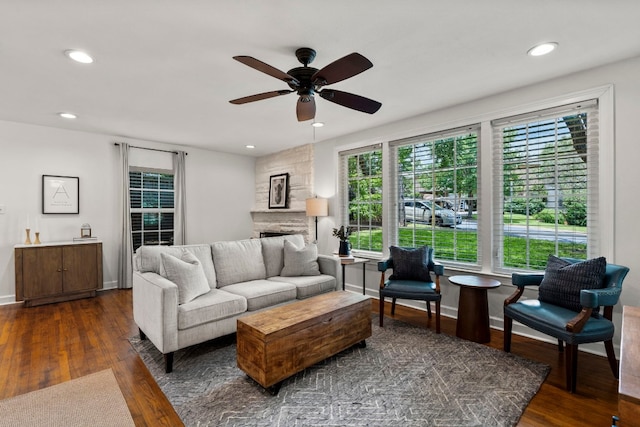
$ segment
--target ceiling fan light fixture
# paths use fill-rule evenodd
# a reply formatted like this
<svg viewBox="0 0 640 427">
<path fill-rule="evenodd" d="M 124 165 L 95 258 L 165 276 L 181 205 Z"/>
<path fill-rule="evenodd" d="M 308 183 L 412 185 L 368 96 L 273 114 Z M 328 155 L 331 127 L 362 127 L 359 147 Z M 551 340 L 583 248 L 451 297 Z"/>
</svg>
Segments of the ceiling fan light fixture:
<svg viewBox="0 0 640 427">
<path fill-rule="evenodd" d="M 65 51 L 65 55 L 76 62 L 77 62 L 85 64 L 89 64 L 94 62 L 94 60 L 90 55 L 83 51 L 70 49 Z"/>
<path fill-rule="evenodd" d="M 314 122 L 310 125 L 316 128 L 319 128 L 324 126 L 324 122 Z"/>
<path fill-rule="evenodd" d="M 558 42 L 546 42 L 537 45 L 529 49 L 527 53 L 530 56 L 542 56 L 550 53 L 558 47 Z"/>
<path fill-rule="evenodd" d="M 246 147 L 244 148 L 251 149 L 255 149 L 255 145 L 251 145 L 249 144 L 244 146 Z"/>
<path fill-rule="evenodd" d="M 66 112 L 61 112 L 57 114 L 59 115 L 59 116 L 66 119 L 76 119 L 77 117 L 78 116 L 72 113 Z"/>
</svg>

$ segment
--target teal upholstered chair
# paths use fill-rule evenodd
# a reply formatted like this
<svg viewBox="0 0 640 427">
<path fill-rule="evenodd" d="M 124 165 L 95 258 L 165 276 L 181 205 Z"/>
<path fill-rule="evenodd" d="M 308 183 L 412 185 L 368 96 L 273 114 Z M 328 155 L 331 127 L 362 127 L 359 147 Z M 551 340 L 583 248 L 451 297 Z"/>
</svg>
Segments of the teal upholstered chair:
<svg viewBox="0 0 640 427">
<path fill-rule="evenodd" d="M 509 352 L 511 347 L 512 321 L 515 320 L 533 329 L 556 338 L 560 352 L 565 351 L 566 389 L 573 393 L 576 387 L 578 344 L 604 341 L 609 363 L 614 376 L 618 379 L 618 366 L 613 347 L 614 325 L 612 321 L 613 306 L 617 304 L 621 291 L 622 282 L 629 270 L 627 267 L 606 263 L 602 287 L 598 289 L 583 289 L 579 291 L 579 312 L 538 299 L 518 301 L 527 286 L 540 286 L 545 274 L 529 274 L 513 273 L 512 282 L 517 288 L 516 292 L 504 301 L 504 351 Z M 573 265 L 582 260 L 568 258 L 559 258 Z M 600 306 L 605 308 L 600 315 Z"/>
<path fill-rule="evenodd" d="M 440 276 L 444 274 L 444 266 L 433 261 L 433 249 L 427 246 L 419 248 L 403 248 L 391 246 L 391 257 L 378 263 L 378 269 L 381 273 L 379 295 L 380 299 L 379 324 L 383 328 L 384 308 L 384 302 L 386 297 L 392 298 L 391 315 L 395 314 L 396 299 L 422 300 L 426 302 L 428 317 L 432 318 L 431 302 L 435 302 L 436 320 L 436 333 L 440 333 L 440 308 L 441 304 L 440 283 Z M 389 269 L 393 269 L 393 273 L 389 278 L 385 278 L 385 272 Z M 432 271 L 435 277 L 430 276 Z"/>
</svg>

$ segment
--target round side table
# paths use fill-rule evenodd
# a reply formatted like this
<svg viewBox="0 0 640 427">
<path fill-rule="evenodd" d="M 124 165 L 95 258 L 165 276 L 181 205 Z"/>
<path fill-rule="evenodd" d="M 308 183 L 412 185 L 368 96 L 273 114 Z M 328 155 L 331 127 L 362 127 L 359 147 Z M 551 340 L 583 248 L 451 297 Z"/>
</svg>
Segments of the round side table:
<svg viewBox="0 0 640 427">
<path fill-rule="evenodd" d="M 456 336 L 461 338 L 480 343 L 485 343 L 490 341 L 489 313 L 488 306 L 487 290 L 498 287 L 502 284 L 497 280 L 474 276 L 452 276 L 448 278 L 450 283 L 460 286 L 460 292 L 458 310 L 458 316 L 456 326 Z"/>
</svg>

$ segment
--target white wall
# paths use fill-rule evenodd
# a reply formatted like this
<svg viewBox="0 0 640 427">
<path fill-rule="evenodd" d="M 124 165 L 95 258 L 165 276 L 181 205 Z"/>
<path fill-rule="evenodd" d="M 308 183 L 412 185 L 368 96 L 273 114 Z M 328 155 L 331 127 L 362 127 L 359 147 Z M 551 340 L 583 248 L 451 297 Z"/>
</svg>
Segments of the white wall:
<svg viewBox="0 0 640 427">
<path fill-rule="evenodd" d="M 624 282 L 621 302 L 614 311 L 614 321 L 619 335 L 622 305 L 640 306 L 640 259 L 637 254 L 640 238 L 640 222 L 637 217 L 640 210 L 640 197 L 636 197 L 636 188 L 640 179 L 640 143 L 637 130 L 637 117 L 640 110 L 640 57 L 507 92 L 480 100 L 419 116 L 366 131 L 315 144 L 316 177 L 316 189 L 330 188 L 334 195 L 337 188 L 337 170 L 319 166 L 337 162 L 337 150 L 423 133 L 427 130 L 448 129 L 454 123 L 466 120 L 472 124 L 477 117 L 485 117 L 491 113 L 514 108 L 610 84 L 614 84 L 615 110 L 615 167 L 613 171 L 600 171 L 614 174 L 615 186 L 613 218 L 614 239 L 613 258 L 607 261 L 628 266 L 631 271 Z M 489 291 L 491 317 L 493 326 L 502 327 L 502 306 L 504 298 L 513 291 L 513 287 L 508 284 L 495 291 Z M 320 252 L 329 253 L 337 243 L 329 236 L 337 218 L 329 216 L 321 225 Z M 445 282 L 443 289 L 443 312 L 455 316 L 457 308 L 458 288 Z M 368 293 L 376 297 L 380 277 L 373 266 L 369 266 L 367 276 Z M 347 274 L 347 280 L 355 287 L 360 286 L 361 276 L 354 266 Z M 602 353 L 602 345 L 586 348 Z M 515 326 L 514 329 L 526 334 L 532 331 Z M 509 283 L 509 278 L 501 278 L 503 283 Z M 335 215 L 336 210 L 332 209 L 329 215 Z M 334 197 L 333 208 L 338 207 Z M 456 273 L 449 270 L 447 274 Z"/>
<path fill-rule="evenodd" d="M 252 230 L 251 211 L 254 198 L 254 170 L 255 162 L 253 158 L 209 151 L 89 133 L 0 121 L 0 205 L 5 206 L 6 214 L 0 214 L 0 303 L 15 302 L 15 275 L 13 246 L 25 240 L 25 221 L 29 214 L 32 230 L 32 239 L 37 216 L 42 242 L 67 241 L 79 235 L 82 222 L 92 225 L 92 233 L 103 241 L 104 288 L 116 287 L 117 271 L 119 200 L 119 154 L 114 142 L 121 141 L 138 146 L 166 149 L 180 149 L 189 152 L 186 162 L 187 200 L 187 243 L 196 243 L 249 238 Z M 80 215 L 41 215 L 41 179 L 42 174 L 76 176 L 80 179 Z M 144 163 L 145 156 L 157 165 L 158 154 L 145 150 L 132 150 L 137 164 Z"/>
</svg>

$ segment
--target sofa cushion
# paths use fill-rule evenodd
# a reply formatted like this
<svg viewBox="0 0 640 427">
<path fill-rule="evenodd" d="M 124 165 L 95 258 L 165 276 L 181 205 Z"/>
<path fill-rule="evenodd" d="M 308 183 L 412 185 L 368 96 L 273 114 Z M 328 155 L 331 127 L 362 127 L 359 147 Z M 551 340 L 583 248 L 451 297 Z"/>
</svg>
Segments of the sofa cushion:
<svg viewBox="0 0 640 427">
<path fill-rule="evenodd" d="M 604 287 L 604 278 L 606 270 L 606 258 L 600 257 L 577 263 L 572 263 L 552 255 L 549 255 L 545 273 L 539 288 L 539 300 L 575 311 L 580 312 L 582 308 L 580 301 L 580 291 L 583 289 L 598 289 Z"/>
<path fill-rule="evenodd" d="M 265 280 L 253 280 L 249 281 L 225 286 L 224 290 L 231 293 L 242 296 L 247 299 L 247 311 L 253 311 L 296 299 L 297 292 L 295 285 L 288 283 Z"/>
<path fill-rule="evenodd" d="M 212 255 L 216 273 L 217 283 L 219 288 L 236 283 L 267 278 L 263 259 L 260 239 L 245 239 L 247 240 L 215 242 L 211 245 Z"/>
<path fill-rule="evenodd" d="M 178 307 L 178 329 L 182 330 L 185 329 L 237 315 L 247 311 L 247 303 L 244 297 L 217 289 L 213 289 L 209 292 L 191 301 Z"/>
<path fill-rule="evenodd" d="M 197 297 L 211 291 L 201 264 L 196 257 L 191 253 L 186 251 L 178 257 L 165 253 L 161 253 L 161 260 L 164 272 L 163 276 L 178 286 L 178 304 L 180 305 L 190 301 Z"/>
<path fill-rule="evenodd" d="M 298 247 L 290 241 L 284 241 L 284 266 L 280 274 L 282 276 L 288 277 L 303 276 L 311 276 L 320 275 L 319 266 L 317 261 L 318 255 L 317 246 L 314 244 Z"/>
<path fill-rule="evenodd" d="M 333 276 L 327 275 L 319 275 L 317 276 L 308 276 L 288 277 L 278 276 L 266 279 L 270 281 L 290 283 L 296 286 L 296 299 L 303 299 L 324 293 L 336 290 L 336 280 Z"/>
<path fill-rule="evenodd" d="M 179 257 L 186 251 L 190 252 L 200 261 L 208 282 L 210 288 L 216 288 L 216 275 L 212 259 L 211 248 L 209 244 L 202 244 L 198 245 L 162 246 L 141 246 L 136 252 L 138 260 L 138 265 L 140 273 L 152 272 L 163 275 L 160 253 L 165 253 Z"/>
<path fill-rule="evenodd" d="M 264 260 L 266 271 L 266 277 L 280 276 L 284 264 L 284 244 L 285 240 L 289 241 L 300 247 L 304 246 L 304 239 L 302 235 L 296 234 L 294 235 L 288 235 L 271 237 L 261 238 L 263 258 Z"/>
<path fill-rule="evenodd" d="M 423 246 L 418 248 L 405 248 L 394 246 L 390 246 L 390 254 L 393 261 L 393 274 L 388 278 L 391 280 L 412 280 L 430 282 L 431 280 L 428 263 L 431 258 L 431 253 L 432 249 L 427 246 Z"/>
</svg>

